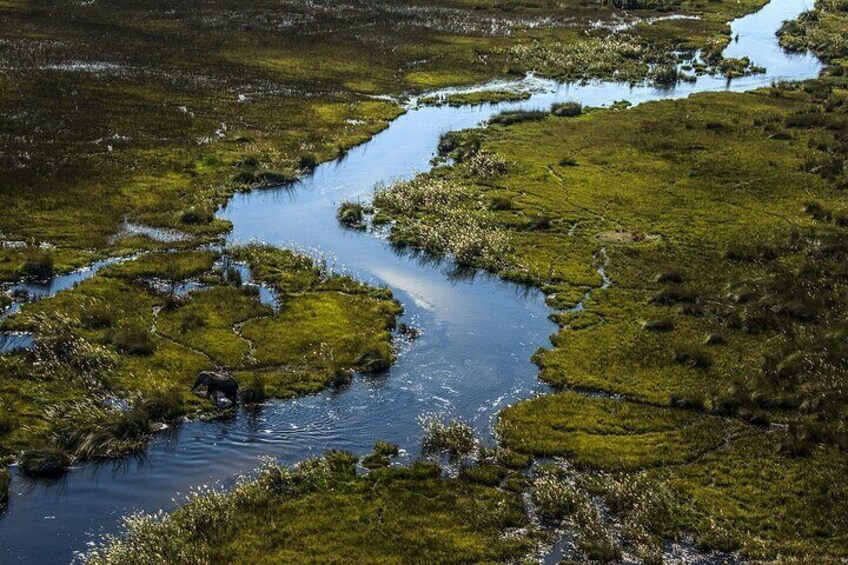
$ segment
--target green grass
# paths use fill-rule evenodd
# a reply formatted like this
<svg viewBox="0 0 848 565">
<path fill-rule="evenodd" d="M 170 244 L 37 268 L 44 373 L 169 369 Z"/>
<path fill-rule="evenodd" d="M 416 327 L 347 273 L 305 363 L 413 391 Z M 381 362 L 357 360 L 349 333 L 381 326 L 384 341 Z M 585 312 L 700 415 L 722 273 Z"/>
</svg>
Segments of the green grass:
<svg viewBox="0 0 848 565">
<path fill-rule="evenodd" d="M 172 563 L 193 562 L 198 559 L 209 562 L 292 563 L 490 563 L 519 560 L 532 547 L 526 535 L 503 536 L 505 530 L 527 525 L 519 496 L 461 480 L 440 478 L 440 469 L 433 464 L 418 463 L 406 468 L 377 469 L 366 476 L 355 476 L 351 458 L 336 454 L 325 460 L 311 460 L 292 470 L 268 463 L 256 480 L 237 486 L 232 494 L 211 494 L 192 501 L 160 523 L 155 519 L 142 519 L 131 525 L 126 536 L 89 555 L 89 563 L 143 563 L 154 557 Z"/>
<path fill-rule="evenodd" d="M 636 404 L 613 399 L 589 398 L 577 393 L 565 392 L 545 396 L 509 407 L 502 412 L 498 433 L 505 446 L 511 449 L 540 456 L 565 456 L 577 466 L 606 470 L 633 470 L 664 465 L 674 465 L 693 460 L 721 445 L 725 438 L 725 425 L 719 419 L 691 412 Z"/>
</svg>

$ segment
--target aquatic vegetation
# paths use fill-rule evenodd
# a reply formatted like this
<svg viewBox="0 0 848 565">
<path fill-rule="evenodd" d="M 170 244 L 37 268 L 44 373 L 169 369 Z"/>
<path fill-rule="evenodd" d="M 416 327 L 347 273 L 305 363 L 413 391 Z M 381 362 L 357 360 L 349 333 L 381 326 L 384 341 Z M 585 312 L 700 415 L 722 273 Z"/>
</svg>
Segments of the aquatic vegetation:
<svg viewBox="0 0 848 565">
<path fill-rule="evenodd" d="M 366 227 L 364 223 L 365 208 L 361 203 L 353 202 L 343 202 L 339 207 L 337 213 L 337 217 L 339 221 L 346 226 L 356 229 L 363 229 Z"/>
<path fill-rule="evenodd" d="M 54 478 L 63 474 L 71 463 L 71 459 L 61 448 L 49 446 L 25 450 L 21 455 L 19 461 L 21 472 L 28 476 L 37 477 Z"/>
<path fill-rule="evenodd" d="M 612 35 L 604 38 L 590 38 L 579 41 L 566 43 L 558 41 L 546 42 L 538 41 L 516 45 L 506 48 L 504 53 L 508 61 L 565 80 L 586 79 L 602 77 L 619 78 L 624 80 L 644 77 L 648 69 L 645 57 L 649 50 L 632 36 L 620 36 Z"/>
<path fill-rule="evenodd" d="M 492 222 L 484 205 L 472 211 L 460 206 L 463 188 L 457 183 L 436 178 L 423 177 L 379 189 L 375 194 L 374 205 L 376 213 L 390 214 L 404 219 L 392 227 L 391 240 L 396 245 L 417 247 L 433 254 L 450 254 L 457 264 L 492 269 L 498 268 L 511 244 L 508 235 Z M 487 160 L 485 164 L 480 164 L 488 173 L 506 169 L 505 165 L 497 165 L 497 161 Z"/>
<path fill-rule="evenodd" d="M 421 417 L 421 425 L 423 429 L 422 444 L 425 452 L 444 453 L 453 458 L 460 458 L 471 454 L 477 446 L 477 442 L 473 428 L 467 423 L 458 419 L 447 419 L 439 415 L 430 415 Z"/>
<path fill-rule="evenodd" d="M 489 119 L 489 124 L 494 125 L 508 126 L 513 124 L 525 122 L 542 120 L 547 116 L 547 112 L 540 110 L 509 110 L 500 113 Z"/>
<path fill-rule="evenodd" d="M 844 60 L 848 55 L 848 41 L 845 37 L 845 27 L 848 23 L 848 7 L 843 0 L 816 0 L 814 9 L 803 14 L 797 20 L 784 22 L 779 34 L 782 47 L 798 51 L 810 50 L 837 68 L 844 68 L 845 64 Z"/>
<path fill-rule="evenodd" d="M 386 467 L 391 463 L 391 458 L 398 456 L 400 452 L 398 446 L 389 442 L 382 440 L 377 440 L 371 453 L 362 458 L 361 462 L 364 467 L 372 470 Z"/>
<path fill-rule="evenodd" d="M 563 103 L 559 103 L 552 105 L 551 110 L 552 114 L 559 117 L 575 117 L 580 115 L 583 111 L 582 105 L 578 102 L 565 102 Z"/>
</svg>

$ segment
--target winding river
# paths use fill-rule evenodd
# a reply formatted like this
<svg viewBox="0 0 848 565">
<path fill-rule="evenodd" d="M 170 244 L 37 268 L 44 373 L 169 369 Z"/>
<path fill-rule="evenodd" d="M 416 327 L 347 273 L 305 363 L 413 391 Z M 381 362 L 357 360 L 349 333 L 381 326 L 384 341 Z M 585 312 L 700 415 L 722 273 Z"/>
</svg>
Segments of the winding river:
<svg viewBox="0 0 848 565">
<path fill-rule="evenodd" d="M 230 242 L 262 241 L 321 254 L 334 268 L 373 283 L 389 285 L 406 310 L 404 321 L 424 331 L 414 343 L 401 344 L 398 362 L 383 376 L 358 376 L 348 388 L 242 410 L 235 419 L 223 422 L 190 422 L 157 435 L 143 457 L 81 465 L 57 481 L 28 480 L 15 472 L 9 509 L 0 519 L 0 563 L 66 563 L 104 533 L 117 531 L 121 516 L 131 512 L 173 508 L 179 496 L 195 485 L 231 484 L 234 476 L 256 467 L 260 456 L 271 455 L 288 464 L 335 447 L 365 454 L 377 438 L 397 442 L 411 458 L 419 452 L 419 415 L 440 411 L 469 420 L 487 437 L 497 411 L 511 403 L 546 391 L 529 359 L 537 348 L 546 346 L 555 326 L 547 319 L 550 312 L 540 292 L 479 274 L 470 278 L 458 276 L 451 266 L 395 251 L 384 241 L 370 234 L 341 228 L 335 218 L 335 208 L 344 199 L 369 199 L 375 184 L 405 178 L 428 169 L 441 133 L 475 126 L 501 110 L 548 108 L 551 103 L 572 100 L 597 107 L 625 99 L 633 103 L 680 97 L 706 90 L 744 91 L 768 85 L 774 81 L 814 78 L 822 66 L 812 55 L 790 55 L 779 48 L 775 34 L 782 21 L 794 18 L 811 6 L 810 0 L 772 0 L 763 10 L 731 22 L 734 40 L 725 51 L 725 57 L 747 56 L 768 72 L 733 80 L 707 76 L 666 89 L 609 82 L 565 85 L 530 77 L 516 85 L 533 91 L 531 98 L 522 102 L 463 107 L 413 107 L 370 141 L 350 151 L 344 159 L 324 164 L 293 188 L 238 194 L 219 214 L 233 223 Z M 53 282 L 46 294 L 65 288 L 88 275 L 77 273 Z M 494 82 L 482 88 L 503 87 Z"/>
</svg>

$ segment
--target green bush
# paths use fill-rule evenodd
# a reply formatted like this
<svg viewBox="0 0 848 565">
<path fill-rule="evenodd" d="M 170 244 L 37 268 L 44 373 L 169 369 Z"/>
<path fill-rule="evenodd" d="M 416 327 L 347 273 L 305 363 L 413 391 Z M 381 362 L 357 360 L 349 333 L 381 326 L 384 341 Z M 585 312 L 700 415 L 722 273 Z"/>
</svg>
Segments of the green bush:
<svg viewBox="0 0 848 565">
<path fill-rule="evenodd" d="M 298 161 L 298 166 L 300 169 L 310 171 L 315 169 L 318 165 L 318 160 L 315 155 L 310 153 L 301 156 Z"/>
<path fill-rule="evenodd" d="M 551 113 L 559 117 L 574 117 L 579 116 L 582 112 L 582 105 L 577 102 L 565 102 L 563 103 L 557 103 L 552 105 L 551 109 Z"/>
<path fill-rule="evenodd" d="M 51 254 L 45 251 L 32 251 L 26 254 L 22 269 L 22 273 L 27 277 L 37 279 L 46 279 L 52 277 L 54 273 L 54 263 Z"/>
<path fill-rule="evenodd" d="M 54 477 L 61 476 L 67 469 L 71 462 L 67 454 L 62 450 L 56 447 L 48 446 L 31 449 L 24 451 L 19 460 L 19 467 L 22 473 L 31 477 Z"/>
<path fill-rule="evenodd" d="M 194 207 L 192 207 L 182 213 L 180 219 L 182 223 L 195 225 L 202 224 L 210 224 L 214 219 L 214 214 L 210 211 L 205 209 Z"/>
<path fill-rule="evenodd" d="M 712 360 L 708 354 L 696 348 L 677 348 L 674 352 L 673 357 L 675 361 L 680 364 L 695 368 L 699 368 L 703 369 L 708 368 L 712 365 Z"/>
<path fill-rule="evenodd" d="M 340 206 L 337 212 L 337 218 L 340 223 L 347 227 L 359 229 L 363 229 L 366 227 L 364 223 L 365 208 L 361 203 L 345 201 Z"/>
<path fill-rule="evenodd" d="M 515 110 L 502 112 L 496 115 L 489 120 L 490 124 L 507 126 L 519 123 L 531 121 L 539 121 L 545 119 L 548 115 L 548 113 L 540 110 Z"/>
<path fill-rule="evenodd" d="M 258 403 L 264 401 L 267 397 L 264 380 L 260 374 L 253 374 L 249 380 L 241 385 L 240 390 L 240 398 L 245 404 Z"/>
<path fill-rule="evenodd" d="M 6 469 L 0 468 L 0 512 L 7 506 L 9 495 L 9 491 L 11 480 L 10 472 Z"/>
<path fill-rule="evenodd" d="M 113 337 L 112 342 L 120 352 L 129 355 L 137 355 L 142 356 L 151 355 L 155 349 L 155 345 L 151 338 L 150 332 L 145 328 L 138 326 L 125 326 L 118 329 Z"/>
<path fill-rule="evenodd" d="M 424 430 L 422 444 L 425 451 L 433 453 L 444 453 L 454 459 L 469 455 L 475 448 L 477 444 L 473 428 L 468 424 L 458 419 L 446 420 L 438 416 L 430 416 L 422 419 L 422 426 Z"/>
<path fill-rule="evenodd" d="M 655 332 L 667 332 L 674 329 L 674 323 L 669 319 L 662 318 L 660 319 L 648 319 L 642 322 L 641 326 L 643 330 Z"/>
</svg>

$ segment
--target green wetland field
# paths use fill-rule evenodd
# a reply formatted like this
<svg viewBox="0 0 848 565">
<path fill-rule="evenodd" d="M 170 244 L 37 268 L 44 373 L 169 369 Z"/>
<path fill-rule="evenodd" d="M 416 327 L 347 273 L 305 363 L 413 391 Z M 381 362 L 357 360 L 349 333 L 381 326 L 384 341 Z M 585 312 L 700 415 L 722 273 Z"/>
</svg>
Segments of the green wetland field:
<svg viewBox="0 0 848 565">
<path fill-rule="evenodd" d="M 747 92 L 717 89 L 674 97 L 674 88 L 770 76 L 755 58 L 722 56 L 736 41 L 728 22 L 768 8 L 763 0 L 376 1 L 71 2 L 0 0 L 0 331 L 26 344 L 0 350 L 0 542 L 0 561 L 108 563 L 843 563 L 848 554 L 848 2 L 819 0 L 765 39 L 820 64 L 818 76 L 768 80 Z M 530 357 L 530 385 L 492 402 L 487 422 L 423 395 L 402 416 L 377 392 L 425 348 L 438 360 L 442 325 L 428 325 L 426 292 L 387 268 L 337 263 L 331 254 L 290 241 L 235 241 L 243 198 L 262 198 L 255 214 L 284 205 L 296 190 L 314 190 L 303 214 L 328 212 L 335 244 L 368 241 L 456 286 L 511 285 L 543 296 L 554 332 Z M 289 427 L 293 445 L 315 441 L 321 450 L 275 452 L 273 442 L 248 468 L 240 458 L 213 487 L 204 473 L 190 474 L 175 448 L 172 475 L 191 490 L 145 486 L 171 505 L 109 504 L 107 491 L 81 494 L 86 468 L 150 456 L 151 477 L 161 472 L 162 437 L 185 428 L 198 435 L 244 421 L 252 431 Z M 483 111 L 505 107 L 474 127 L 444 130 L 424 162 L 351 198 L 321 197 L 328 167 L 383 167 L 369 142 L 416 112 Z M 271 413 L 302 405 L 331 413 L 363 393 L 360 415 L 398 424 L 398 437 L 305 426 Z M 566 98 L 535 108 L 535 79 L 590 88 L 653 89 L 645 104 L 620 100 L 597 107 Z M 203 370 L 227 374 L 239 383 L 239 406 L 191 390 Z M 55 499 L 91 520 L 84 533 L 43 519 Z M 402 390 L 425 388 L 440 367 L 434 362 L 415 368 Z M 487 387 L 482 369 L 471 364 L 452 377 L 485 384 L 439 394 Z M 210 464 L 245 446 L 221 433 L 222 451 L 202 454 Z M 58 498 L 28 496 L 65 484 Z M 49 281 L 76 276 L 57 293 Z M 45 548 L 25 540 L 55 537 Z M 256 219 L 272 227 L 287 217 Z"/>
</svg>

